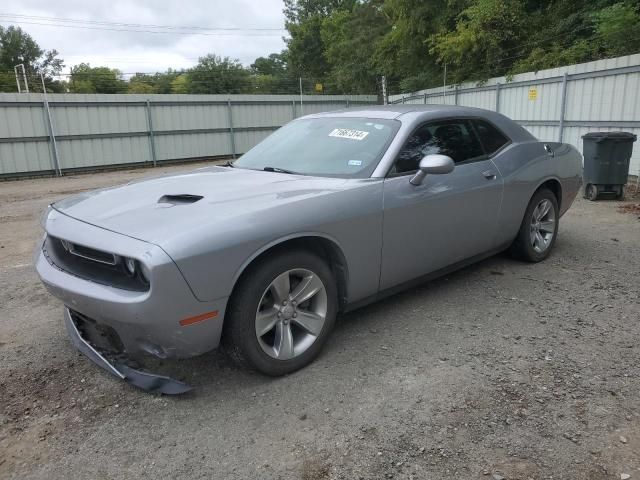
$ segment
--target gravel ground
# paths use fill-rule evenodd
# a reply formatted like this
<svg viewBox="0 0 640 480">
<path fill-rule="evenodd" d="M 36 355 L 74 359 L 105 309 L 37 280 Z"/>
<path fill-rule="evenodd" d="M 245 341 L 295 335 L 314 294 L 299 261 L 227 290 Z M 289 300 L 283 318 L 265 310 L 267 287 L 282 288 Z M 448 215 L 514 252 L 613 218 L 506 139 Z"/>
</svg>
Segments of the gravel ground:
<svg viewBox="0 0 640 480">
<path fill-rule="evenodd" d="M 167 478 L 400 479 L 640 479 L 640 223 L 635 202 L 587 202 L 579 198 L 563 220 L 555 250 L 547 261 L 534 265 L 515 262 L 504 254 L 342 317 L 324 353 L 312 366 L 284 378 L 272 379 L 238 369 L 218 351 L 189 361 L 167 362 L 162 368 L 196 386 L 195 391 L 179 398 L 155 396 L 138 391 L 108 375 L 73 349 L 63 330 L 61 305 L 46 293 L 32 269 L 31 254 L 39 234 L 38 216 L 48 202 L 82 190 L 119 183 L 143 176 L 189 168 L 184 166 L 116 172 L 62 178 L 0 183 L 0 478 L 93 479 Z"/>
</svg>

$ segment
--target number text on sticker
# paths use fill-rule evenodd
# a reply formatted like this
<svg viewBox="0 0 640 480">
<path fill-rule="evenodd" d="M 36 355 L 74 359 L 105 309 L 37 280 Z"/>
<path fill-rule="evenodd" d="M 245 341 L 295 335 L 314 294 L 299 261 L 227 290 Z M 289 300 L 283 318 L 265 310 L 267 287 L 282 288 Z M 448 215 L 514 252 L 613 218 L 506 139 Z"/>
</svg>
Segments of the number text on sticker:
<svg viewBox="0 0 640 480">
<path fill-rule="evenodd" d="M 364 139 L 370 132 L 351 129 L 336 128 L 328 135 L 331 137 L 343 138 L 350 139 L 360 141 Z"/>
</svg>

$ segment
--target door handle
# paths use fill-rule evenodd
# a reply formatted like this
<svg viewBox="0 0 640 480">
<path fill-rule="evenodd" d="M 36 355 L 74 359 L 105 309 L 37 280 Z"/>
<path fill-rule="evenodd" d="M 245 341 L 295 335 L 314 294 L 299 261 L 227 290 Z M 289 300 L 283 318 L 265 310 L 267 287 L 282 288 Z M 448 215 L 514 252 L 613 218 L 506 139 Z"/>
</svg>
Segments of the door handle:
<svg viewBox="0 0 640 480">
<path fill-rule="evenodd" d="M 482 174 L 487 180 L 492 180 L 496 179 L 496 173 L 490 170 L 489 170 L 482 172 Z"/>
</svg>

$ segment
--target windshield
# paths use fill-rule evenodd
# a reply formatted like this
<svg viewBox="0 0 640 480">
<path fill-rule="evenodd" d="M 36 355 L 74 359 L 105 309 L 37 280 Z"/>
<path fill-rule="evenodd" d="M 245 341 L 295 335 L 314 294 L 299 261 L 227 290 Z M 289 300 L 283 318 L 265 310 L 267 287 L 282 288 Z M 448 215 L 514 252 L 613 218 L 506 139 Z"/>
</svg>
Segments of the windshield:
<svg viewBox="0 0 640 480">
<path fill-rule="evenodd" d="M 300 120 L 292 122 L 278 130 L 241 157 L 232 165 L 241 168 L 290 172 L 318 176 L 357 177 L 362 178 L 370 176 L 399 127 L 399 122 L 392 120 L 334 117 L 326 117 Z"/>
</svg>

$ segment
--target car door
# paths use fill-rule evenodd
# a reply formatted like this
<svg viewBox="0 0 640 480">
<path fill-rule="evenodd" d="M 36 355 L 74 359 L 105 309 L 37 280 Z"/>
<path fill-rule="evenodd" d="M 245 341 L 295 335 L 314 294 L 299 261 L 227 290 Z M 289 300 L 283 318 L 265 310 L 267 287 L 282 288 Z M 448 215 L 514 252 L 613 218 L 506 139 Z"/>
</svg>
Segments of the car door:
<svg viewBox="0 0 640 480">
<path fill-rule="evenodd" d="M 383 188 L 384 197 L 383 246 L 381 268 L 381 289 L 385 289 L 419 277 L 488 251 L 494 248 L 503 188 L 500 172 L 486 154 L 469 119 L 451 119 L 425 123 L 417 128 L 410 136 L 401 150 Z M 429 154 L 445 154 L 455 161 L 455 169 L 449 174 L 427 176 L 421 185 L 415 186 L 408 181 L 416 173 L 420 159 Z"/>
</svg>

